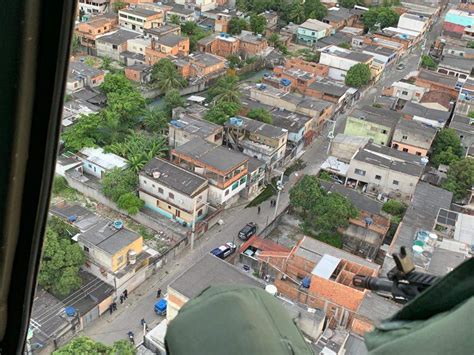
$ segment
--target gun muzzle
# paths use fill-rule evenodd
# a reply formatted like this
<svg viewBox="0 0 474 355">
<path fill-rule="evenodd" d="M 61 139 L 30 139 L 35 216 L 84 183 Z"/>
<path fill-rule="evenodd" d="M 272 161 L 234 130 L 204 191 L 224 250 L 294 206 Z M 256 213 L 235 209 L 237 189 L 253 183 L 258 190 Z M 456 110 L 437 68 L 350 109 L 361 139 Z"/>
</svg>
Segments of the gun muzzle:
<svg viewBox="0 0 474 355">
<path fill-rule="evenodd" d="M 382 279 L 368 276 L 360 275 L 355 275 L 353 278 L 353 285 L 357 287 L 362 288 L 368 289 L 374 291 L 381 291 L 392 292 L 393 282 L 387 279 Z"/>
</svg>

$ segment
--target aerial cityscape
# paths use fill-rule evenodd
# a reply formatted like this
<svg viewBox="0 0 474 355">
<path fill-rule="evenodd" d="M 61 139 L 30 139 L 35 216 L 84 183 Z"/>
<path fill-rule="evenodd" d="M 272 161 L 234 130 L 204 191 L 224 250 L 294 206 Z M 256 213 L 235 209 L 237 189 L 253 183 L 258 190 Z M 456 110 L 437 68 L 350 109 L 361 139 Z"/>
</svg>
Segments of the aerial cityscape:
<svg viewBox="0 0 474 355">
<path fill-rule="evenodd" d="M 184 306 L 217 284 L 245 289 L 256 287 L 271 295 L 293 321 L 313 354 L 367 355 L 364 336 L 401 309 L 407 300 L 382 283 L 399 268 L 406 249 L 414 271 L 441 278 L 474 255 L 474 5 L 473 1 L 419 0 L 199 0 L 78 0 L 62 113 L 61 134 L 37 288 L 29 325 L 26 354 L 167 354 L 164 337 Z"/>
</svg>

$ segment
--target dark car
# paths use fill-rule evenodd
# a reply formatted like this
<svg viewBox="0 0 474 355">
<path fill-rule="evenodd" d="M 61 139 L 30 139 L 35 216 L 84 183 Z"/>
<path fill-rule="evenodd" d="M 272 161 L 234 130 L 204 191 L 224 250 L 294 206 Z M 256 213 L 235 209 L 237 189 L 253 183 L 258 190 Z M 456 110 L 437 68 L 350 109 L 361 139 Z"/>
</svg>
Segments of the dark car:
<svg viewBox="0 0 474 355">
<path fill-rule="evenodd" d="M 240 230 L 238 234 L 238 238 L 244 241 L 248 240 L 249 238 L 255 234 L 256 234 L 257 229 L 257 225 L 255 223 L 251 222 L 250 221 L 245 227 Z"/>
</svg>

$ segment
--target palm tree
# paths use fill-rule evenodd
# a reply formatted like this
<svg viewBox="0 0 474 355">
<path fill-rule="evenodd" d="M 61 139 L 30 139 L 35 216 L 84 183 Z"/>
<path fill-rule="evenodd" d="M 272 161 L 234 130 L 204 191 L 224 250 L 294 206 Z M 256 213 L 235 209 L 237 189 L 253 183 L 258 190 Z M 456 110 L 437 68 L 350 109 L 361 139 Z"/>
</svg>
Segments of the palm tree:
<svg viewBox="0 0 474 355">
<path fill-rule="evenodd" d="M 155 82 L 155 86 L 159 89 L 164 93 L 170 90 L 183 88 L 188 83 L 181 75 L 177 70 L 174 64 L 170 60 L 165 58 L 156 63 L 153 68 L 152 77 Z"/>
<path fill-rule="evenodd" d="M 226 103 L 235 103 L 240 105 L 240 92 L 238 86 L 238 77 L 234 76 L 225 76 L 220 78 L 214 87 L 209 90 L 209 94 L 215 104 Z"/>
<path fill-rule="evenodd" d="M 168 124 L 168 118 L 165 112 L 161 109 L 156 108 L 152 108 L 145 111 L 143 122 L 146 129 L 151 132 L 158 133 L 163 133 L 166 131 Z"/>
</svg>

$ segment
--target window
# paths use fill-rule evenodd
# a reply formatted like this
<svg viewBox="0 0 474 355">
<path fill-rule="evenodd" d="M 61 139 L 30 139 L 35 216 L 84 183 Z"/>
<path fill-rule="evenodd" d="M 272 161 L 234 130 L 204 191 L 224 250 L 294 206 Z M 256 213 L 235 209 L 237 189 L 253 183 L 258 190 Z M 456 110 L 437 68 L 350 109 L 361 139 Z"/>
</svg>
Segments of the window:
<svg viewBox="0 0 474 355">
<path fill-rule="evenodd" d="M 87 165 L 89 166 L 87 167 L 92 168 L 92 165 L 90 164 Z"/>
<path fill-rule="evenodd" d="M 403 148 L 403 150 L 402 148 L 403 152 L 408 152 L 408 148 Z"/>
<path fill-rule="evenodd" d="M 114 49 L 117 49 L 119 47 L 116 45 L 112 45 L 113 50 Z"/>
<path fill-rule="evenodd" d="M 142 181 L 144 182 L 142 183 L 147 184 L 147 181 L 145 180 Z"/>
<path fill-rule="evenodd" d="M 399 185 L 399 181 L 395 180 L 393 180 L 392 184 L 395 185 Z"/>
<path fill-rule="evenodd" d="M 232 190 L 235 190 L 239 185 L 239 181 L 236 181 L 236 182 L 232 184 Z"/>
<path fill-rule="evenodd" d="M 387 134 L 387 130 L 383 129 L 385 130 L 382 130 L 382 134 Z"/>
<path fill-rule="evenodd" d="M 407 135 L 403 135 L 402 138 L 403 139 L 407 139 Z"/>
<path fill-rule="evenodd" d="M 84 251 L 88 253 L 89 253 L 89 248 L 87 246 L 83 246 Z"/>
<path fill-rule="evenodd" d="M 163 194 L 164 191 L 163 190 L 161 187 L 158 187 L 158 192 L 161 194 Z"/>
<path fill-rule="evenodd" d="M 375 175 L 375 179 L 377 180 L 381 180 L 381 176 L 379 175 Z"/>
<path fill-rule="evenodd" d="M 366 171 L 359 169 L 355 169 L 355 174 L 359 175 L 364 176 L 366 175 Z"/>
<path fill-rule="evenodd" d="M 418 156 L 421 156 L 421 152 L 416 151 L 418 152 L 414 153 Z"/>
<path fill-rule="evenodd" d="M 402 91 L 402 95 L 408 95 L 408 92 L 406 91 Z"/>
<path fill-rule="evenodd" d="M 170 192 L 168 195 L 170 199 L 174 199 L 174 194 Z"/>
</svg>

